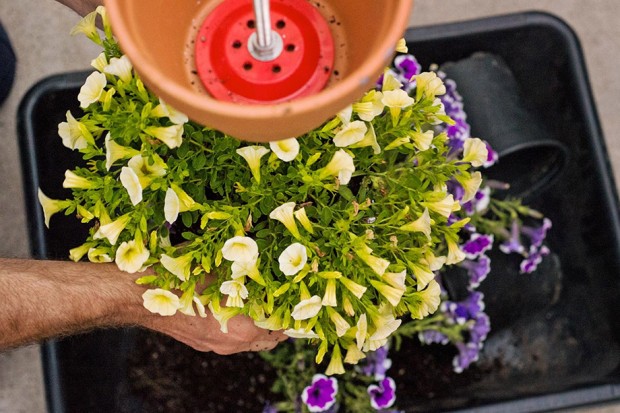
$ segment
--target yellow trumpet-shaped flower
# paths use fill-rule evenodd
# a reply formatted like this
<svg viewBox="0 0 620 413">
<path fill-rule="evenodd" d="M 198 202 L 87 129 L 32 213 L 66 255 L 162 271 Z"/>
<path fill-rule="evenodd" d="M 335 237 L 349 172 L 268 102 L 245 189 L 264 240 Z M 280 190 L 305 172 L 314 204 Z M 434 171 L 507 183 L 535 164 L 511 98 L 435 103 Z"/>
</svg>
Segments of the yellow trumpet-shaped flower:
<svg viewBox="0 0 620 413">
<path fill-rule="evenodd" d="M 58 133 L 62 140 L 63 145 L 68 148 L 74 150 L 78 150 L 83 149 L 94 143 L 94 139 L 84 124 L 76 120 L 69 110 L 66 113 L 67 122 L 61 122 L 58 126 Z"/>
<path fill-rule="evenodd" d="M 355 249 L 356 255 L 370 267 L 377 275 L 382 276 L 390 264 L 390 262 L 382 258 L 372 255 L 372 249 L 365 245 L 363 247 Z"/>
<path fill-rule="evenodd" d="M 62 184 L 64 188 L 83 189 L 89 189 L 94 187 L 95 185 L 93 182 L 86 178 L 82 177 L 78 175 L 74 172 L 70 170 L 65 170 L 65 178 Z"/>
<path fill-rule="evenodd" d="M 222 252 L 223 258 L 229 261 L 254 261 L 258 255 L 258 245 L 251 237 L 236 236 L 227 240 L 222 248 Z"/>
<path fill-rule="evenodd" d="M 178 197 L 176 193 L 172 188 L 168 188 L 166 192 L 164 206 L 164 215 L 167 222 L 171 224 L 177 220 L 180 210 L 180 202 Z"/>
<path fill-rule="evenodd" d="M 133 67 L 129 59 L 125 54 L 119 58 L 113 57 L 110 60 L 109 64 L 104 68 L 103 72 L 117 77 L 121 79 L 125 83 L 129 83 L 133 76 L 132 71 Z"/>
<path fill-rule="evenodd" d="M 88 38 L 97 44 L 101 44 L 101 40 L 98 34 L 96 25 L 96 21 L 97 13 L 92 11 L 85 16 L 74 26 L 70 32 L 70 35 L 84 34 Z"/>
<path fill-rule="evenodd" d="M 395 73 L 390 69 L 386 69 L 384 72 L 382 86 L 382 93 L 390 91 L 400 90 L 403 86 L 401 82 L 397 78 Z"/>
<path fill-rule="evenodd" d="M 140 239 L 134 239 L 132 240 L 123 242 L 118 248 L 116 252 L 115 262 L 120 270 L 130 273 L 134 273 L 140 271 L 145 263 L 151 255 Z"/>
<path fill-rule="evenodd" d="M 295 203 L 293 202 L 289 202 L 284 204 L 283 204 L 276 208 L 269 214 L 269 218 L 276 220 L 282 223 L 287 229 L 296 239 L 300 239 L 301 235 L 295 221 L 294 213 Z"/>
<path fill-rule="evenodd" d="M 222 283 L 220 287 L 220 292 L 228 296 L 226 303 L 226 307 L 234 307 L 243 308 L 244 304 L 243 300 L 248 298 L 249 292 L 247 288 L 243 283 L 238 280 L 230 280 Z"/>
<path fill-rule="evenodd" d="M 408 53 L 408 49 L 406 41 L 404 38 L 402 38 L 398 40 L 395 50 L 400 53 Z"/>
<path fill-rule="evenodd" d="M 428 265 L 427 265 L 422 262 L 416 263 L 410 263 L 410 267 L 416 279 L 417 283 L 417 289 L 418 291 L 426 287 L 430 281 L 434 279 L 435 275 Z"/>
<path fill-rule="evenodd" d="M 262 286 L 266 286 L 266 282 L 261 275 L 257 263 L 257 256 L 253 260 L 245 261 L 234 261 L 231 266 L 232 275 L 231 276 L 234 280 L 242 277 L 247 276 Z"/>
<path fill-rule="evenodd" d="M 406 270 L 402 271 L 398 273 L 387 272 L 382 276 L 382 280 L 386 282 L 393 287 L 399 289 L 406 289 Z"/>
<path fill-rule="evenodd" d="M 107 263 L 113 261 L 109 254 L 108 248 L 90 248 L 87 255 L 90 262 L 99 263 Z"/>
<path fill-rule="evenodd" d="M 481 172 L 477 171 L 471 173 L 467 178 L 463 178 L 463 175 L 456 178 L 463 188 L 464 192 L 461 202 L 465 203 L 473 199 L 481 185 L 482 181 L 482 177 Z"/>
<path fill-rule="evenodd" d="M 301 301 L 294 306 L 291 316 L 296 320 L 306 320 L 311 318 L 317 315 L 323 306 L 322 307 L 322 302 L 321 297 L 315 295 L 307 299 Z"/>
<path fill-rule="evenodd" d="M 103 52 L 99 54 L 99 56 L 91 61 L 91 66 L 100 72 L 103 72 L 105 67 L 109 64 L 107 60 L 104 52 Z"/>
<path fill-rule="evenodd" d="M 378 143 L 376 135 L 375 130 L 371 123 L 369 129 L 364 136 L 363 139 L 349 146 L 351 148 L 360 148 L 370 146 L 373 150 L 374 155 L 381 153 L 381 148 Z"/>
<path fill-rule="evenodd" d="M 65 200 L 55 200 L 48 197 L 44 194 L 40 188 L 38 190 L 38 199 L 41 206 L 43 210 L 44 216 L 44 220 L 45 224 L 49 229 L 49 222 L 51 217 L 55 214 L 67 208 L 70 204 L 70 202 Z"/>
<path fill-rule="evenodd" d="M 331 308 L 326 308 L 330 319 L 333 323 L 336 329 L 336 333 L 338 337 L 343 337 L 352 326 L 336 311 Z"/>
<path fill-rule="evenodd" d="M 393 90 L 385 91 L 383 93 L 382 103 L 387 107 L 389 107 L 393 125 L 397 125 L 401 111 L 401 110 L 410 106 L 414 104 L 414 99 L 405 91 L 401 89 L 397 89 Z"/>
<path fill-rule="evenodd" d="M 166 254 L 161 254 L 160 261 L 163 267 L 171 273 L 178 277 L 182 281 L 187 281 L 190 275 L 191 265 L 193 261 L 193 256 L 190 254 L 185 254 L 178 257 L 172 257 Z"/>
<path fill-rule="evenodd" d="M 447 241 L 448 249 L 446 264 L 450 265 L 458 263 L 462 261 L 466 258 L 466 254 L 461 250 L 456 242 L 452 240 L 448 239 Z"/>
<path fill-rule="evenodd" d="M 361 101 L 356 103 L 352 107 L 354 112 L 357 113 L 360 119 L 367 122 L 371 122 L 374 118 L 382 113 L 384 109 L 384 104 L 382 103 L 383 93 L 375 90 L 371 90 L 365 94 Z"/>
<path fill-rule="evenodd" d="M 434 136 L 433 130 L 431 130 L 424 132 L 419 132 L 415 131 L 410 134 L 410 138 L 411 138 L 416 148 L 421 151 L 425 151 L 429 149 L 432 143 Z"/>
<path fill-rule="evenodd" d="M 360 299 L 366 291 L 368 287 L 365 287 L 345 277 L 342 277 L 338 278 L 339 283 L 340 281 L 356 298 Z"/>
<path fill-rule="evenodd" d="M 328 279 L 326 285 L 325 292 L 322 301 L 322 306 L 337 307 L 337 297 L 336 279 Z"/>
<path fill-rule="evenodd" d="M 128 162 L 128 167 L 134 171 L 138 178 L 143 189 L 146 188 L 151 184 L 151 182 L 157 178 L 165 176 L 167 167 L 164 161 L 158 155 L 154 155 L 149 159 L 139 154 L 132 157 Z"/>
<path fill-rule="evenodd" d="M 81 258 L 88 253 L 89 249 L 93 248 L 92 247 L 92 243 L 86 243 L 77 247 L 70 249 L 69 254 L 70 259 L 75 262 L 79 262 Z"/>
<path fill-rule="evenodd" d="M 166 103 L 160 97 L 160 104 L 152 110 L 151 115 L 157 117 L 168 117 L 172 123 L 178 125 L 182 125 L 188 122 L 188 117 L 184 114 L 175 109 Z"/>
<path fill-rule="evenodd" d="M 358 364 L 358 362 L 366 357 L 366 354 L 361 351 L 354 343 L 351 343 L 347 348 L 347 353 L 346 351 L 344 362 L 350 364 L 354 364 L 352 365 Z"/>
<path fill-rule="evenodd" d="M 228 333 L 228 321 L 232 318 L 239 314 L 241 310 L 237 307 L 220 307 L 217 311 L 211 302 L 209 302 L 208 307 L 216 320 L 219 322 L 221 332 Z"/>
<path fill-rule="evenodd" d="M 345 185 L 349 183 L 353 173 L 355 170 L 353 159 L 348 153 L 341 149 L 339 149 L 330 161 L 320 172 L 320 178 L 324 179 L 329 176 L 338 177 L 339 183 Z"/>
<path fill-rule="evenodd" d="M 352 105 L 349 105 L 337 113 L 337 117 L 343 125 L 347 125 L 350 123 L 353 111 Z"/>
<path fill-rule="evenodd" d="M 356 120 L 345 125 L 341 130 L 337 132 L 333 139 L 333 141 L 336 147 L 346 147 L 358 142 L 362 140 L 368 129 L 366 123 L 362 121 Z"/>
<path fill-rule="evenodd" d="M 416 319 L 422 319 L 435 312 L 439 306 L 441 301 L 440 295 L 441 291 L 439 284 L 433 279 L 424 290 L 413 293 L 407 300 L 408 308 L 411 312 L 411 316 Z"/>
<path fill-rule="evenodd" d="M 371 285 L 395 307 L 399 304 L 405 291 L 404 286 L 400 288 L 396 288 L 380 282 L 375 280 L 370 280 Z"/>
<path fill-rule="evenodd" d="M 172 149 L 180 146 L 182 143 L 183 134 L 184 130 L 183 125 L 174 124 L 174 125 L 163 127 L 154 127 L 156 126 L 147 127 L 144 131 L 149 135 L 161 141 L 165 144 Z"/>
<path fill-rule="evenodd" d="M 299 243 L 293 243 L 286 248 L 280 255 L 278 259 L 280 269 L 285 275 L 290 276 L 295 275 L 304 268 L 307 262 L 307 254 L 306 247 Z"/>
<path fill-rule="evenodd" d="M 357 348 L 360 350 L 363 348 L 367 338 L 368 332 L 368 322 L 366 314 L 362 314 L 359 318 L 356 326 L 357 330 L 355 335 Z"/>
<path fill-rule="evenodd" d="M 270 152 L 270 150 L 262 146 L 255 145 L 253 146 L 249 146 L 237 149 L 236 153 L 243 157 L 247 162 L 251 172 L 253 176 L 257 183 L 260 183 L 261 178 L 260 169 L 260 161 L 263 156 Z"/>
<path fill-rule="evenodd" d="M 104 225 L 100 226 L 96 233 L 93 236 L 94 239 L 98 239 L 107 238 L 111 245 L 115 245 L 121 233 L 129 223 L 131 219 L 131 214 L 126 214 L 113 221 Z"/>
<path fill-rule="evenodd" d="M 116 143 L 112 138 L 110 133 L 108 133 L 105 138 L 106 158 L 106 169 L 109 171 L 112 166 L 115 162 L 119 160 L 133 157 L 139 155 L 139 151 L 130 147 L 123 146 Z"/>
<path fill-rule="evenodd" d="M 301 223 L 305 230 L 309 232 L 310 234 L 314 234 L 313 226 L 308 217 L 306 211 L 304 207 L 303 207 L 293 212 L 296 219 Z"/>
<path fill-rule="evenodd" d="M 143 197 L 143 189 L 141 185 L 140 181 L 137 175 L 133 169 L 129 167 L 122 167 L 120 175 L 120 180 L 124 188 L 126 189 L 131 201 L 132 205 L 136 205 L 142 201 Z"/>
<path fill-rule="evenodd" d="M 488 150 L 486 144 L 481 139 L 477 138 L 469 138 L 465 140 L 463 147 L 463 157 L 462 161 L 471 163 L 471 165 L 475 167 L 479 167 L 483 165 L 487 160 L 488 156 Z"/>
<path fill-rule="evenodd" d="M 78 99 L 81 108 L 86 108 L 100 99 L 107 84 L 107 80 L 105 74 L 98 72 L 94 72 L 88 76 L 78 95 Z"/>
<path fill-rule="evenodd" d="M 319 335 L 317 334 L 312 330 L 307 330 L 304 328 L 301 328 L 297 329 L 288 329 L 282 332 L 289 337 L 299 339 L 315 339 L 319 338 Z"/>
<path fill-rule="evenodd" d="M 161 289 L 149 289 L 143 293 L 142 297 L 143 299 L 143 306 L 151 312 L 164 316 L 171 316 L 176 313 L 180 306 L 180 301 L 178 296 L 169 291 Z"/>
<path fill-rule="evenodd" d="M 300 145 L 296 138 L 290 138 L 268 143 L 271 149 L 276 155 L 279 159 L 285 162 L 290 162 L 294 160 L 298 155 L 300 150 Z"/>
<path fill-rule="evenodd" d="M 453 194 L 447 194 L 444 198 L 438 201 L 424 202 L 423 203 L 427 208 L 436 212 L 442 215 L 447 218 L 449 217 L 451 213 L 460 210 L 460 203 L 454 199 Z"/>
<path fill-rule="evenodd" d="M 343 365 L 341 351 L 339 346 L 335 345 L 332 352 L 332 356 L 327 368 L 325 374 L 329 376 L 337 374 L 344 374 L 345 370 Z"/>
<path fill-rule="evenodd" d="M 398 228 L 402 231 L 413 232 L 420 232 L 424 234 L 430 241 L 431 235 L 431 229 L 432 221 L 429 213 L 428 208 L 425 208 L 421 216 L 417 219 L 407 224 L 403 225 Z"/>
<path fill-rule="evenodd" d="M 442 95 L 446 93 L 446 89 L 442 79 L 437 76 L 436 73 L 431 71 L 432 72 L 424 72 L 419 74 L 415 76 L 416 84 L 416 97 L 418 100 L 424 95 L 429 98 L 433 98 L 436 96 Z"/>
</svg>

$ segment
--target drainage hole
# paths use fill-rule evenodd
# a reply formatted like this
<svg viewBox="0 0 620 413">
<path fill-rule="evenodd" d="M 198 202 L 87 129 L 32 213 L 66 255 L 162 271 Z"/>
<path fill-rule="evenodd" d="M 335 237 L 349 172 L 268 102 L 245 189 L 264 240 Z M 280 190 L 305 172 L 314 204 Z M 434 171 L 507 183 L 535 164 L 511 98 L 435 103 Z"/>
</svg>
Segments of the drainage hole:
<svg viewBox="0 0 620 413">
<path fill-rule="evenodd" d="M 248 28 L 253 29 L 255 28 L 255 21 L 251 19 L 252 20 L 248 20 L 246 24 Z"/>
<path fill-rule="evenodd" d="M 253 67 L 251 62 L 246 62 L 245 64 L 244 62 L 243 69 L 247 71 L 248 71 L 252 69 L 252 67 Z"/>
<path fill-rule="evenodd" d="M 241 48 L 242 44 L 241 41 L 237 40 L 235 40 L 232 45 L 233 48 L 237 49 Z"/>
<path fill-rule="evenodd" d="M 285 21 L 283 20 L 278 20 L 276 23 L 276 28 L 281 29 L 283 29 L 286 25 Z"/>
<path fill-rule="evenodd" d="M 281 71 L 282 70 L 280 65 L 274 65 L 272 68 L 273 73 L 280 73 Z"/>
<path fill-rule="evenodd" d="M 294 44 L 287 44 L 285 48 L 285 49 L 287 52 L 291 52 L 295 51 L 296 47 Z"/>
</svg>

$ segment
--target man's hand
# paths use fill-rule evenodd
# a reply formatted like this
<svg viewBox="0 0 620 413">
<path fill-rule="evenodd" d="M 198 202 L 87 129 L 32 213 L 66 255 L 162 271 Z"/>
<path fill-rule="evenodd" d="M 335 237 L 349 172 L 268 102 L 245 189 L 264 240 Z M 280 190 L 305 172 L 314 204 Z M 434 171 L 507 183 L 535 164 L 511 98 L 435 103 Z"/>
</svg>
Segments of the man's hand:
<svg viewBox="0 0 620 413">
<path fill-rule="evenodd" d="M 272 332 L 258 328 L 248 316 L 236 316 L 228 321 L 228 334 L 221 333 L 218 320 L 211 314 L 204 318 L 179 314 L 169 317 L 153 314 L 144 308 L 141 297 L 146 289 L 134 283 L 135 275 L 122 272 L 113 264 L 75 263 L 71 262 L 4 259 L 0 258 L 0 283 L 3 287 L 3 297 L 0 301 L 0 350 L 49 338 L 78 333 L 95 328 L 139 325 L 168 335 L 198 350 L 227 354 L 245 351 L 255 351 L 271 349 L 287 337 L 279 332 Z"/>
<path fill-rule="evenodd" d="M 287 336 L 280 332 L 270 331 L 256 327 L 251 319 L 246 316 L 236 316 L 228 321 L 228 333 L 221 332 L 219 323 L 210 313 L 206 318 L 188 316 L 183 314 L 177 314 L 171 317 L 163 317 L 155 314 L 147 321 L 143 323 L 145 327 L 168 335 L 200 351 L 212 351 L 218 354 L 226 355 L 246 351 L 256 351 L 271 350 L 281 341 L 285 340 Z"/>
</svg>

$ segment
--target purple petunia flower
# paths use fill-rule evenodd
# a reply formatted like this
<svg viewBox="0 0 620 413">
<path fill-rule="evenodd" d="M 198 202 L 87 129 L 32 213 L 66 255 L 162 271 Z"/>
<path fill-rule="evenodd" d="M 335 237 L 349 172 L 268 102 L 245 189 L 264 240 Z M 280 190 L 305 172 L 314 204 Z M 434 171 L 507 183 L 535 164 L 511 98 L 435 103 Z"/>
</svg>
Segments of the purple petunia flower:
<svg viewBox="0 0 620 413">
<path fill-rule="evenodd" d="M 278 410 L 272 405 L 268 402 L 267 401 L 262 411 L 262 413 L 278 413 Z"/>
<path fill-rule="evenodd" d="M 368 354 L 361 371 L 367 376 L 373 376 L 375 380 L 380 380 L 384 379 L 387 371 L 392 366 L 392 360 L 388 358 L 389 352 L 389 348 L 387 344 Z"/>
<path fill-rule="evenodd" d="M 387 377 L 377 383 L 379 385 L 370 385 L 367 390 L 370 397 L 370 402 L 372 407 L 377 410 L 385 409 L 391 407 L 394 403 L 396 399 L 396 385 L 393 379 L 389 377 Z"/>
<path fill-rule="evenodd" d="M 478 287 L 482 281 L 484 281 L 490 272 L 491 268 L 491 259 L 485 255 L 481 255 L 477 260 L 471 260 L 467 259 L 458 264 L 462 268 L 466 269 L 469 277 L 469 282 L 468 289 L 473 289 Z"/>
<path fill-rule="evenodd" d="M 530 238 L 531 245 L 535 247 L 540 247 L 544 241 L 546 237 L 547 231 L 552 228 L 552 223 L 550 219 L 545 217 L 541 226 L 539 227 L 532 227 L 524 226 L 521 228 L 521 232 Z"/>
<path fill-rule="evenodd" d="M 486 313 L 480 312 L 475 316 L 473 325 L 470 330 L 470 342 L 477 343 L 481 347 L 488 334 L 490 331 L 490 319 Z"/>
<path fill-rule="evenodd" d="M 461 246 L 462 251 L 466 254 L 467 258 L 474 259 L 482 255 L 487 251 L 492 248 L 493 244 L 494 238 L 492 234 L 486 234 L 474 233 L 470 235 L 470 239 Z"/>
<path fill-rule="evenodd" d="M 550 250 L 545 246 L 538 248 L 534 246 L 531 246 L 528 256 L 522 261 L 520 265 L 520 269 L 521 273 L 530 273 L 534 272 L 542 261 L 543 257 L 549 254 Z"/>
<path fill-rule="evenodd" d="M 475 343 L 456 343 L 456 346 L 459 352 L 453 359 L 453 368 L 456 373 L 460 373 L 470 366 L 473 362 L 477 361 L 479 357 L 480 347 Z"/>
<path fill-rule="evenodd" d="M 519 253 L 523 253 L 525 249 L 521 242 L 519 237 L 520 233 L 519 223 L 514 219 L 511 226 L 511 233 L 510 238 L 500 245 L 499 247 L 502 252 L 509 254 L 514 252 Z"/>
<path fill-rule="evenodd" d="M 488 142 L 484 141 L 486 145 L 487 151 L 488 152 L 487 159 L 483 164 L 483 168 L 487 168 L 495 164 L 499 159 L 499 155 L 492 147 Z"/>
<path fill-rule="evenodd" d="M 455 179 L 450 179 L 450 180 L 446 182 L 447 190 L 449 194 L 452 194 L 454 199 L 460 201 L 463 197 L 465 195 L 465 191 L 462 185 Z"/>
<path fill-rule="evenodd" d="M 421 343 L 426 344 L 431 344 L 436 343 L 440 344 L 445 345 L 449 343 L 449 338 L 444 334 L 436 330 L 431 329 L 425 330 L 419 333 L 418 337 Z"/>
<path fill-rule="evenodd" d="M 405 90 L 411 90 L 415 85 L 415 80 L 411 81 L 413 77 L 421 72 L 421 65 L 417 61 L 414 56 L 409 54 L 397 56 L 394 60 L 394 67 L 399 76 L 399 80 L 405 85 Z"/>
<path fill-rule="evenodd" d="M 472 215 L 477 212 L 481 212 L 485 210 L 488 206 L 490 202 L 491 196 L 490 198 L 491 189 L 487 185 L 477 191 L 473 199 L 466 203 L 462 205 L 463 210 L 469 215 Z"/>
<path fill-rule="evenodd" d="M 304 389 L 301 395 L 302 400 L 306 405 L 310 412 L 324 412 L 332 407 L 336 402 L 336 396 L 338 392 L 338 383 L 335 377 L 327 377 L 327 376 L 320 374 L 315 374 L 312 380 L 312 384 Z"/>
</svg>

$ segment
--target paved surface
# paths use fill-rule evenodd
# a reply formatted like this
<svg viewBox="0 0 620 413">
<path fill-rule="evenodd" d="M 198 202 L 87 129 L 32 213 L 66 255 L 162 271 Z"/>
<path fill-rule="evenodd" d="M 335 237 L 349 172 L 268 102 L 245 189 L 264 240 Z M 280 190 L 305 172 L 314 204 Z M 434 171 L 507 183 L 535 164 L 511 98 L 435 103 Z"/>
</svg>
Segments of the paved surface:
<svg viewBox="0 0 620 413">
<path fill-rule="evenodd" d="M 27 257 L 26 220 L 23 212 L 21 176 L 15 131 L 16 108 L 25 91 L 38 80 L 50 74 L 88 68 L 88 62 L 98 54 L 98 50 L 82 38 L 71 38 L 67 33 L 78 20 L 74 14 L 51 0 L 0 0 L 0 17 L 13 41 L 19 61 L 16 83 L 9 100 L 0 111 L 0 189 L 0 226 L 4 238 L 0 245 L 0 257 Z M 617 132 L 620 128 L 620 78 L 617 73 L 620 66 L 620 26 L 618 22 L 619 0 L 512 0 L 508 1 L 488 0 L 417 0 L 410 25 L 424 25 L 529 10 L 541 10 L 550 12 L 564 19 L 575 29 L 584 49 L 592 86 L 615 174 L 620 177 L 620 138 Z M 44 413 L 45 407 L 39 350 L 36 345 L 0 354 L 0 413 Z M 600 413 L 620 412 L 620 404 L 586 409 L 579 412 Z"/>
</svg>

